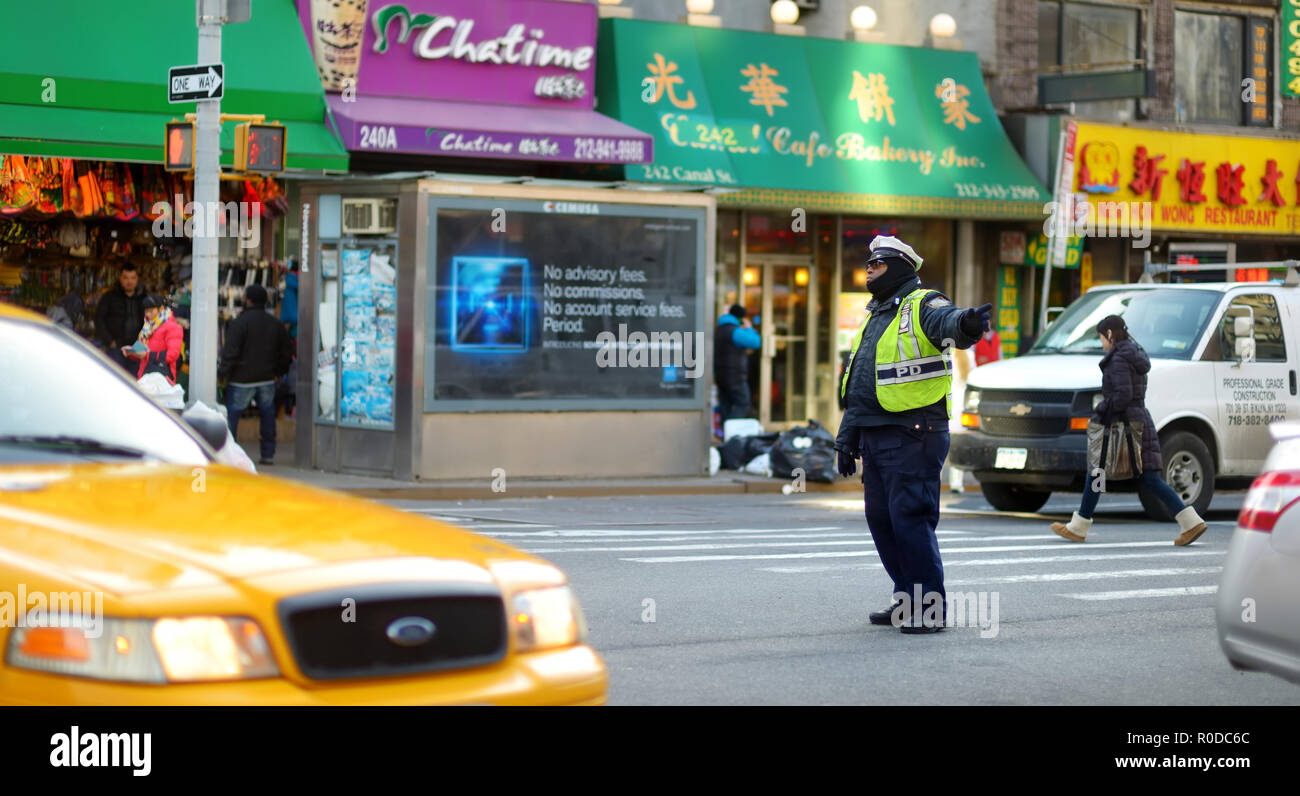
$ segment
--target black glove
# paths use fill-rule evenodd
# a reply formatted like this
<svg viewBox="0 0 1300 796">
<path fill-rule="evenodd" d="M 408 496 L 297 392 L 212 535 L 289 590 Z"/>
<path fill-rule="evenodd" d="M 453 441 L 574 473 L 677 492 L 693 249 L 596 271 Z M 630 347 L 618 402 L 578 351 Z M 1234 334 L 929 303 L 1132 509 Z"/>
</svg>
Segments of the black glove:
<svg viewBox="0 0 1300 796">
<path fill-rule="evenodd" d="M 845 477 L 849 477 L 855 474 L 857 470 L 856 460 L 856 456 L 852 453 L 843 450 L 837 449 L 837 469 L 841 476 Z"/>
<path fill-rule="evenodd" d="M 960 322 L 962 332 L 969 337 L 977 338 L 990 328 L 991 320 L 991 313 L 993 306 L 990 302 L 975 308 L 967 309 Z"/>
</svg>

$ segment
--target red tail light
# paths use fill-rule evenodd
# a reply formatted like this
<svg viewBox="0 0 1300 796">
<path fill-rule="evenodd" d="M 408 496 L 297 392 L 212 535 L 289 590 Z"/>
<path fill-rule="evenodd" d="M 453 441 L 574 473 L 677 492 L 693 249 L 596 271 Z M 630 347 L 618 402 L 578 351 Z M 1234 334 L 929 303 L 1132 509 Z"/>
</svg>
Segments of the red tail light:
<svg viewBox="0 0 1300 796">
<path fill-rule="evenodd" d="M 1282 514 L 1300 501 L 1300 471 L 1275 471 L 1260 475 L 1253 483 L 1247 495 L 1238 518 L 1239 527 L 1265 532 L 1271 532 Z"/>
</svg>

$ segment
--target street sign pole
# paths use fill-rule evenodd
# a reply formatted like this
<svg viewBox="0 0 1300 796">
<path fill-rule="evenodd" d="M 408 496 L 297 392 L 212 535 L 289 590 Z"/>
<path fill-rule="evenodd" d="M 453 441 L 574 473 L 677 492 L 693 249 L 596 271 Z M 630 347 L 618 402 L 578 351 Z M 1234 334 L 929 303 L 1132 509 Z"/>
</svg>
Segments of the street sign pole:
<svg viewBox="0 0 1300 796">
<path fill-rule="evenodd" d="M 198 101 L 196 106 L 194 190 L 195 214 L 192 259 L 192 281 L 190 333 L 189 398 L 215 407 L 218 346 L 217 308 L 218 302 L 218 237 L 220 166 L 220 96 L 214 99 Z M 221 40 L 224 0 L 197 0 L 198 64 L 221 64 Z"/>
</svg>

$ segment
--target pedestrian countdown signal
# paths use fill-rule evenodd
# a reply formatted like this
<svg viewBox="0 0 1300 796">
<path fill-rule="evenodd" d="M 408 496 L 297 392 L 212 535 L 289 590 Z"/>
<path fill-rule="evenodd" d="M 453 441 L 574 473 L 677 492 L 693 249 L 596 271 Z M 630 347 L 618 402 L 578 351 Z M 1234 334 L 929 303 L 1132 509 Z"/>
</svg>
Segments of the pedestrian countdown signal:
<svg viewBox="0 0 1300 796">
<path fill-rule="evenodd" d="M 170 122 L 165 125 L 164 164 L 165 170 L 172 172 L 191 172 L 194 168 L 194 124 L 190 122 Z"/>
<path fill-rule="evenodd" d="M 284 171 L 286 150 L 286 130 L 284 125 L 275 123 L 246 122 L 236 127 L 234 162 L 234 169 L 238 172 L 254 174 L 277 174 Z"/>
</svg>

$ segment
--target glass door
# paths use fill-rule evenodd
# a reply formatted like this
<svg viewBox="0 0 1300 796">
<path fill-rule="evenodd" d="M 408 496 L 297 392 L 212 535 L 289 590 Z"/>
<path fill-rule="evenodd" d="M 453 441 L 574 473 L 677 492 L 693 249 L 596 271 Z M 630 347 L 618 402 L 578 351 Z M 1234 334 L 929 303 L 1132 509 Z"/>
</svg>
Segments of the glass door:
<svg viewBox="0 0 1300 796">
<path fill-rule="evenodd" d="M 758 368 L 758 398 L 759 418 L 764 427 L 775 430 L 805 423 L 810 415 L 809 396 L 814 393 L 815 363 L 811 353 L 816 350 L 816 326 L 813 314 L 816 303 L 816 282 L 813 262 L 807 257 L 783 258 L 762 258 L 755 265 L 761 269 L 762 279 L 761 291 L 746 287 L 746 307 L 762 337 Z"/>
</svg>

